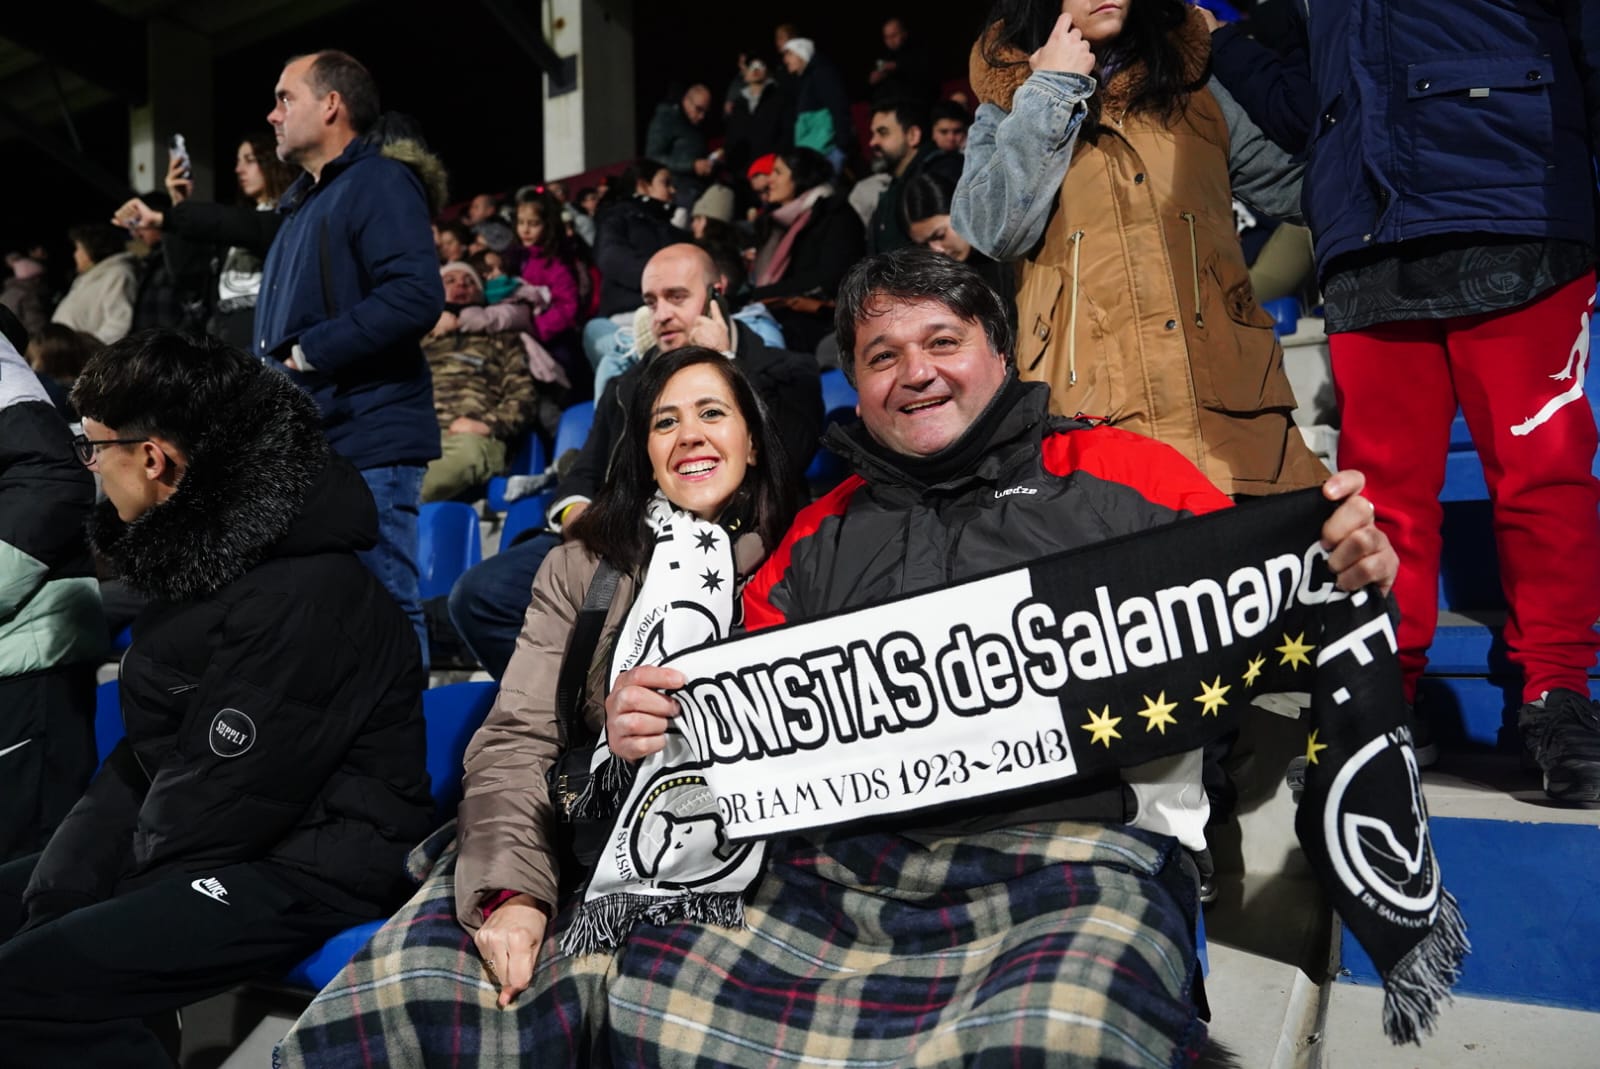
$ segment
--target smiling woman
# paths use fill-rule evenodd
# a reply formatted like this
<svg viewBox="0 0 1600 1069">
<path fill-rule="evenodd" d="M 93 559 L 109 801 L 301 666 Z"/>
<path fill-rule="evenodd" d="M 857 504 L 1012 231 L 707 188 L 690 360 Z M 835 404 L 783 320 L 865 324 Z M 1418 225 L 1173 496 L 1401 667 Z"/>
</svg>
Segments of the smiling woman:
<svg viewBox="0 0 1600 1069">
<path fill-rule="evenodd" d="M 552 918 L 589 875 L 586 865 L 553 831 L 579 807 L 573 795 L 554 792 L 546 773 L 570 750 L 561 770 L 590 765 L 589 743 L 603 723 L 616 762 L 660 746 L 672 705 L 663 715 L 631 714 L 620 724 L 606 724 L 608 701 L 640 673 L 661 672 L 660 660 L 687 647 L 728 636 L 744 583 L 785 532 L 797 505 L 781 441 L 739 364 L 713 349 L 687 346 L 657 355 L 645 364 L 625 408 L 625 424 L 605 486 L 540 566 L 522 631 L 493 710 L 465 754 L 464 800 L 458 812 L 459 853 L 443 857 L 416 895 L 304 1014 L 278 1051 L 285 1066 L 334 1064 L 318 1058 L 326 1028 L 349 1009 L 342 987 L 378 962 L 402 987 L 364 1042 L 415 1053 L 419 1065 L 448 1061 L 460 1033 L 462 1003 L 473 1006 L 483 1049 L 516 1050 L 520 1016 L 493 1009 L 511 1005 L 530 984 Z M 583 650 L 580 616 L 604 618 Z M 608 819 L 609 814 L 584 812 L 585 819 Z M 562 690 L 572 697 L 558 709 Z"/>
</svg>

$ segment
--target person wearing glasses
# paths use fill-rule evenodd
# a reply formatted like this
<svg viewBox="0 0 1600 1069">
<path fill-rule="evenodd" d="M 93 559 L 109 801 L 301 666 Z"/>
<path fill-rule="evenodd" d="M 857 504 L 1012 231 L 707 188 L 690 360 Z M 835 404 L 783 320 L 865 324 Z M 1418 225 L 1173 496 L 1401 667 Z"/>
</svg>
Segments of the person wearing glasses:
<svg viewBox="0 0 1600 1069">
<path fill-rule="evenodd" d="M 117 679 L 125 733 L 41 852 L 0 866 L 0 1029 L 8 1068 L 74 1065 L 171 1066 L 167 1039 L 153 1031 L 179 1008 L 253 977 L 280 974 L 340 930 L 387 914 L 405 898 L 404 857 L 432 825 L 420 694 L 427 684 L 411 622 L 356 555 L 379 536 L 376 506 L 357 468 L 329 449 L 315 402 L 280 371 L 215 340 L 155 330 L 130 336 L 90 359 L 72 395 L 83 421 L 78 458 L 100 475 L 105 498 L 88 523 L 94 549 L 150 604 L 136 621 Z"/>
<path fill-rule="evenodd" d="M 27 332 L 9 309 L 0 305 L 0 863 L 38 851 L 79 796 L 95 765 L 93 726 L 95 670 L 106 645 L 100 598 L 83 529 L 95 501 L 93 478 L 73 457 L 69 425 L 21 354 L 28 346 Z"/>
</svg>

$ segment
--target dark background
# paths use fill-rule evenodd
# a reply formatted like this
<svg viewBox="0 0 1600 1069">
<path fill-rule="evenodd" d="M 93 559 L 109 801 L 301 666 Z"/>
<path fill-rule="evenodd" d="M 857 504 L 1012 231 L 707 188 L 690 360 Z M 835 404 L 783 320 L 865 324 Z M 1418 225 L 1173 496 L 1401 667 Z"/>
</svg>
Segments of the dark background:
<svg viewBox="0 0 1600 1069">
<path fill-rule="evenodd" d="M 218 199 L 232 198 L 232 157 L 242 134 L 266 129 L 272 89 L 286 57 L 321 48 L 344 48 L 370 67 L 379 85 L 385 108 L 407 112 L 421 120 L 431 145 L 450 171 L 452 201 L 484 191 L 507 191 L 547 176 L 542 169 L 541 72 L 503 33 L 494 18 L 475 4 L 390 0 L 359 4 L 287 33 L 217 58 L 214 71 Z M 717 103 L 706 130 L 720 133 L 720 103 L 741 52 L 763 56 L 774 70 L 782 69 L 773 44 L 773 27 L 791 21 L 839 66 L 854 100 L 867 96 L 867 74 L 881 50 L 881 24 L 898 13 L 933 53 L 941 79 L 964 78 L 968 51 L 988 5 L 968 4 L 936 14 L 925 4 L 922 17 L 897 3 L 818 0 L 802 5 L 662 3 L 638 0 L 635 11 L 636 146 L 642 147 L 645 127 L 657 103 L 697 80 L 710 86 Z M 0 175 L 0 251 L 44 242 L 50 250 L 52 273 L 64 287 L 72 259 L 64 230 L 75 222 L 108 218 L 114 206 L 68 169 L 43 156 L 24 140 L 6 141 Z M 118 100 L 73 116 L 85 153 L 118 176 L 128 173 L 128 105 Z M 59 120 L 50 130 L 63 138 L 66 130 Z"/>
</svg>

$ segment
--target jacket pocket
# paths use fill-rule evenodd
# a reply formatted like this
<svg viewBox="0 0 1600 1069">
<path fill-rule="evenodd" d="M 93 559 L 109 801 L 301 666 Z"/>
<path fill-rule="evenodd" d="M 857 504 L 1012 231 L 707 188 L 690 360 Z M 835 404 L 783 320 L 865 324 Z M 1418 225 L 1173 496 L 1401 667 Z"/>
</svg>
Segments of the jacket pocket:
<svg viewBox="0 0 1600 1069">
<path fill-rule="evenodd" d="M 1201 309 L 1206 326 L 1189 353 L 1198 399 L 1203 408 L 1242 414 L 1270 409 L 1292 409 L 1296 404 L 1292 388 L 1282 367 L 1282 352 L 1273 329 L 1274 321 L 1255 300 L 1248 273 L 1241 260 L 1218 253 L 1209 258 L 1202 274 Z"/>
<path fill-rule="evenodd" d="M 1425 193 L 1544 182 L 1555 151 L 1555 133 L 1551 94 L 1557 71 L 1550 55 L 1527 53 L 1519 55 L 1473 54 L 1407 65 L 1405 76 L 1406 99 L 1395 131 L 1396 147 L 1408 165 L 1400 181 L 1408 192 Z"/>
</svg>

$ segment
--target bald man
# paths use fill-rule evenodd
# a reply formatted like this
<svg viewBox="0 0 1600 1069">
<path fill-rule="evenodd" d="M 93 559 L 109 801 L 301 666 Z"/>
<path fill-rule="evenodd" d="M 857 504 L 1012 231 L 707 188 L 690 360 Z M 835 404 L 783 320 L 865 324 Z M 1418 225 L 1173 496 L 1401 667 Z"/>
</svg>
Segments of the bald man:
<svg viewBox="0 0 1600 1069">
<path fill-rule="evenodd" d="M 595 418 L 584 446 L 559 485 L 547 522 L 556 533 L 578 516 L 602 484 L 613 451 L 622 434 L 624 414 L 644 365 L 657 354 L 696 344 L 720 351 L 739 364 L 765 408 L 782 441 L 791 478 L 801 487 L 822 429 L 823 415 L 818 368 L 814 356 L 770 348 L 753 331 L 727 317 L 726 309 L 712 300 L 721 276 L 708 253 L 693 244 L 675 244 L 660 250 L 647 263 L 642 275 L 642 303 L 649 308 L 655 343 L 633 367 L 607 382 L 595 406 Z M 534 576 L 545 555 L 560 541 L 558 534 L 542 534 L 502 551 L 464 574 L 450 594 L 449 612 L 457 630 L 487 671 L 498 680 L 508 663 L 526 611 Z"/>
<path fill-rule="evenodd" d="M 703 189 L 712 170 L 707 141 L 702 126 L 712 104 L 712 94 L 704 84 L 696 84 L 689 87 L 679 100 L 662 102 L 658 107 L 647 129 L 645 156 L 663 163 L 672 174 L 677 191 L 674 203 L 691 204 Z"/>
</svg>

